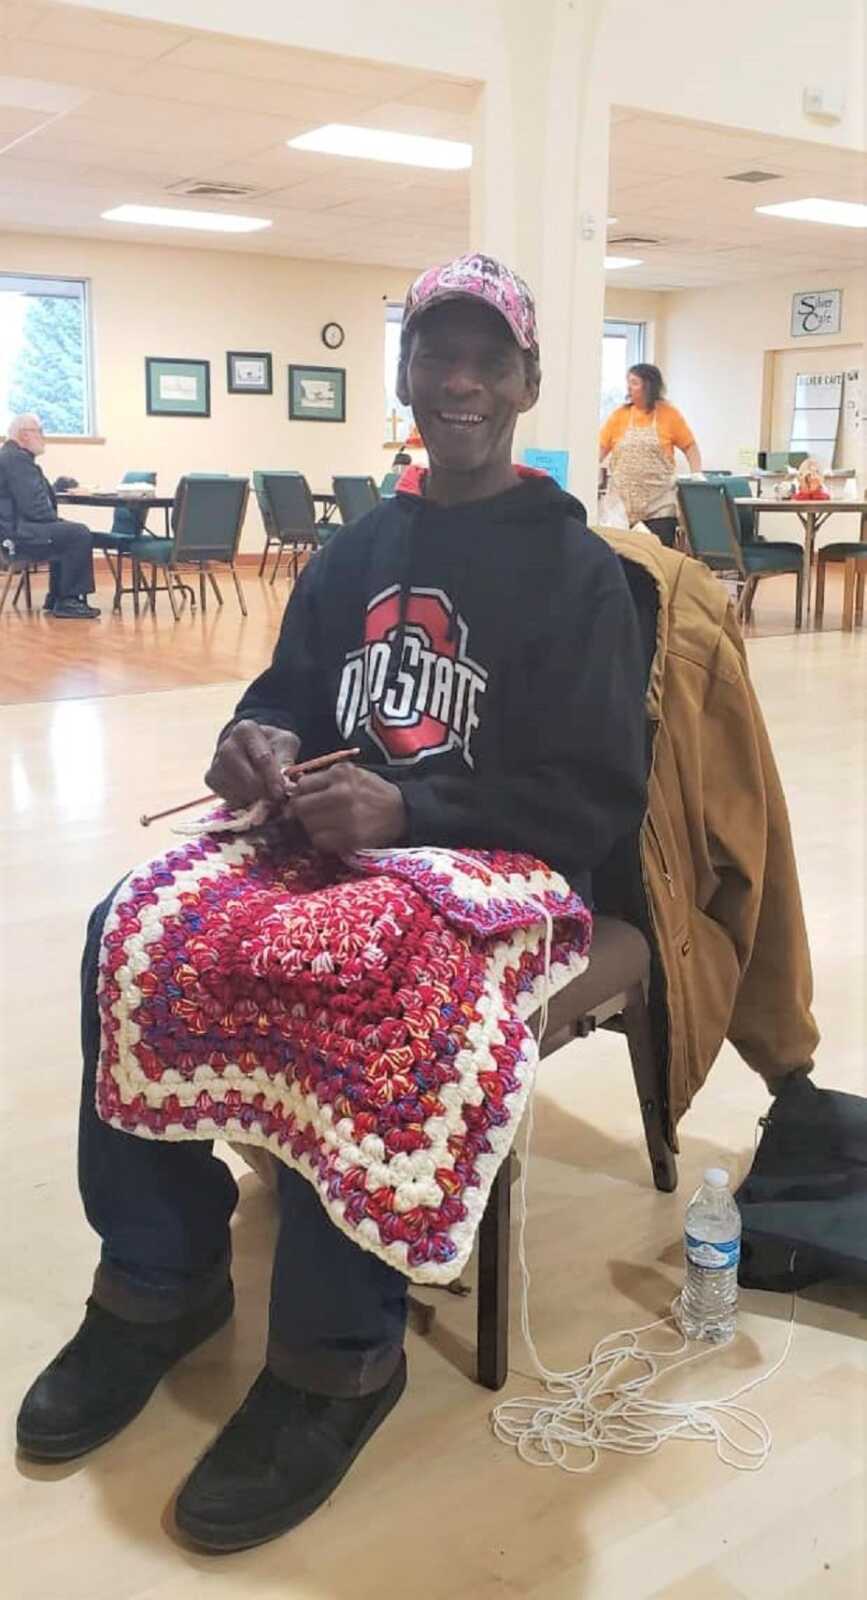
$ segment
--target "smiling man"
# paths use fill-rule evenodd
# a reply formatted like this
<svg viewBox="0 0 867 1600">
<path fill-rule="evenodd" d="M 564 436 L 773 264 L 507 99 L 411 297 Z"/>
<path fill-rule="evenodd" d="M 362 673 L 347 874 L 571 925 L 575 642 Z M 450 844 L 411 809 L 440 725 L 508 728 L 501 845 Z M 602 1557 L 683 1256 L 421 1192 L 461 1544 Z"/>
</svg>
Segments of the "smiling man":
<svg viewBox="0 0 867 1600">
<path fill-rule="evenodd" d="M 534 306 L 527 286 L 500 263 L 473 254 L 421 276 L 409 291 L 403 325 L 400 396 L 411 404 L 429 454 L 430 470 L 405 472 L 394 498 L 334 537 L 306 568 L 291 597 L 271 666 L 248 690 L 220 741 L 206 781 L 235 807 L 266 797 L 282 807 L 291 832 L 330 854 L 402 843 L 527 850 L 563 870 L 589 899 L 592 871 L 620 836 L 637 828 L 645 807 L 644 667 L 631 600 L 616 556 L 586 528 L 583 507 L 546 477 L 511 465 L 516 419 L 538 399 L 540 372 Z M 403 1392 L 406 1283 L 402 1275 L 332 1226 L 309 1183 L 281 1162 L 278 1176 L 281 1222 L 274 1266 L 266 1363 L 244 1404 L 192 1472 L 177 1501 L 177 1524 L 202 1545 L 220 1550 L 255 1544 L 295 1526 L 328 1497 Z M 206 1144 L 135 1139 L 98 1120 L 93 1100 L 99 1033 L 96 999 L 97 956 L 108 900 L 91 919 L 83 971 L 85 1065 L 80 1138 L 80 1181 L 87 1214 L 104 1242 L 91 1300 L 79 1333 L 33 1385 L 19 1416 L 19 1444 L 37 1458 L 68 1459 L 113 1436 L 137 1414 L 163 1374 L 231 1315 L 229 1220 L 238 1195 L 232 1177 Z M 302 777 L 287 800 L 282 766 L 341 746 L 358 745 L 362 760 Z"/>
</svg>

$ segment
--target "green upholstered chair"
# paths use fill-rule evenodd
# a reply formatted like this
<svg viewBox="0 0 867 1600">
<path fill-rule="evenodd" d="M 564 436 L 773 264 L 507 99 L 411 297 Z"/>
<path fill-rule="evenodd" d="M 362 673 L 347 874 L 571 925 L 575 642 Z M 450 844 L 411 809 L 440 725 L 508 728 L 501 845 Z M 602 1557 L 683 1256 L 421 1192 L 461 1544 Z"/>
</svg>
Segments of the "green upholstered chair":
<svg viewBox="0 0 867 1600">
<path fill-rule="evenodd" d="M 150 581 L 144 584 L 154 611 L 158 589 L 165 588 L 176 621 L 180 614 L 178 600 L 183 604 L 189 594 L 192 609 L 195 605 L 195 593 L 181 578 L 182 569 L 198 570 L 200 599 L 203 612 L 207 602 L 206 579 L 221 606 L 223 598 L 213 570 L 214 566 L 227 566 L 231 572 L 241 613 L 247 615 L 246 603 L 235 566 L 235 562 L 249 496 L 249 479 L 221 474 L 189 474 L 180 479 L 176 492 L 172 521 L 173 533 L 170 539 L 145 535 L 131 542 L 130 552 L 134 560 L 135 583 L 140 583 L 141 567 L 151 567 Z M 160 572 L 165 579 L 162 585 L 157 584 Z"/>
<path fill-rule="evenodd" d="M 735 578 L 739 594 L 737 612 L 739 620 L 749 620 L 756 589 L 762 578 L 791 573 L 796 579 L 795 626 L 801 627 L 803 600 L 803 549 L 799 543 L 773 541 L 742 545 L 736 508 L 722 483 L 683 482 L 677 487 L 681 521 L 691 554 L 718 574 Z"/>
<path fill-rule="evenodd" d="M 368 476 L 334 476 L 332 480 L 333 489 L 343 526 L 353 524 L 377 505 L 380 499 L 380 493 L 373 478 Z"/>
<path fill-rule="evenodd" d="M 317 549 L 327 540 L 327 532 L 317 521 L 314 502 L 306 479 L 302 473 L 291 471 L 256 471 L 253 475 L 253 482 L 265 529 L 266 541 L 259 569 L 259 576 L 263 575 L 269 550 L 275 544 L 277 549 L 269 580 L 272 585 L 275 581 L 284 549 L 288 548 L 291 553 L 290 564 L 293 580 L 297 579 L 301 555 Z"/>
</svg>

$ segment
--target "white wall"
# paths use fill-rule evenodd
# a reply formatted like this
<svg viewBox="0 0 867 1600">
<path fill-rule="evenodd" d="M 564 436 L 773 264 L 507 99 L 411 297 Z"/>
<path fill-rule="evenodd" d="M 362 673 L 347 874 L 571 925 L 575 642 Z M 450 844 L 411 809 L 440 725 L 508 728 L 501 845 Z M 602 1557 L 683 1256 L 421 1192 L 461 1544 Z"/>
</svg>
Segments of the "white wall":
<svg viewBox="0 0 867 1600">
<path fill-rule="evenodd" d="M 247 475 L 255 468 L 301 469 L 314 489 L 329 489 L 335 471 L 382 476 L 393 454 L 384 449 L 384 299 L 401 300 L 408 280 L 405 270 L 202 251 L 17 234 L 0 239 L 2 268 L 13 272 L 82 277 L 90 280 L 96 396 L 96 425 L 105 443 L 49 445 L 44 464 L 49 476 L 72 474 L 82 485 L 114 486 L 125 468 L 157 468 L 159 486 L 171 490 L 182 472 L 214 470 Z M 211 419 L 147 417 L 145 405 L 145 356 L 201 357 L 211 361 Z M 289 361 L 347 368 L 347 423 L 289 422 L 287 368 Z M 228 395 L 226 387 L 226 352 L 231 349 L 272 352 L 275 393 L 270 397 Z M 321 344 L 320 329 L 329 320 L 339 321 L 347 335 L 341 351 L 332 354 Z M 242 549 L 256 549 L 262 542 L 261 523 L 253 500 Z"/>
<path fill-rule="evenodd" d="M 808 282 L 793 275 L 715 289 L 683 291 L 666 294 L 665 339 L 667 383 L 672 400 L 687 414 L 708 465 L 736 466 L 740 450 L 757 450 L 761 440 L 764 363 L 766 351 L 821 346 L 829 350 L 863 344 L 867 322 L 867 284 L 860 273 L 813 274 Z M 840 334 L 817 341 L 790 337 L 791 296 L 804 289 L 843 288 L 843 320 Z"/>
</svg>

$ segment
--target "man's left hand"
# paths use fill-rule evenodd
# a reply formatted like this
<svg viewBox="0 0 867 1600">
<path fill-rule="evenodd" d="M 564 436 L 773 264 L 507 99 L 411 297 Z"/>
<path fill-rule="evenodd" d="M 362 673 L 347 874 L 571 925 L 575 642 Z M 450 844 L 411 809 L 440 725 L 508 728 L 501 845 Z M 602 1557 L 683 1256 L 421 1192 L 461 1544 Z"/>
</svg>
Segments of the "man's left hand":
<svg viewBox="0 0 867 1600">
<path fill-rule="evenodd" d="M 363 768 L 342 764 L 326 770 L 305 775 L 297 780 L 284 813 L 299 822 L 315 848 L 323 853 L 342 855 L 364 848 L 380 848 L 399 843 L 406 833 L 406 814 L 402 794 L 397 786 Z"/>
</svg>

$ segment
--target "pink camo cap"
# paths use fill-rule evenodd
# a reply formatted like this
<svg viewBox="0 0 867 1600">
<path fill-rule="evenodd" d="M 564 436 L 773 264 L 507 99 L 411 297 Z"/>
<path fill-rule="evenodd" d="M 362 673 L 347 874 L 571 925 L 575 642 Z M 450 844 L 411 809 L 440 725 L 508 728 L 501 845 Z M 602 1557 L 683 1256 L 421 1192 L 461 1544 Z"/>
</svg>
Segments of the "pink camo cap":
<svg viewBox="0 0 867 1600">
<path fill-rule="evenodd" d="M 444 265 L 429 268 L 414 281 L 407 294 L 402 321 L 402 333 L 406 334 L 419 315 L 432 306 L 456 299 L 478 299 L 498 312 L 506 322 L 520 349 L 539 353 L 535 305 L 531 292 L 525 281 L 496 259 L 477 252 L 461 256 Z"/>
</svg>

